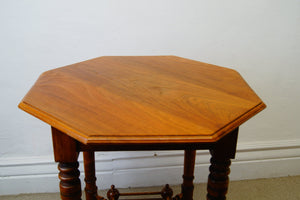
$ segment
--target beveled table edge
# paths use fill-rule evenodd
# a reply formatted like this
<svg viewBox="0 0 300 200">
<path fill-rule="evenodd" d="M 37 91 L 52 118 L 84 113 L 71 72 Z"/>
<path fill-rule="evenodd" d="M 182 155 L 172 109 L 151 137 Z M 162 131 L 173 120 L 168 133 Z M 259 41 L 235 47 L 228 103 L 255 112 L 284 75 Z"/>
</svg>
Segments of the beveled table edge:
<svg viewBox="0 0 300 200">
<path fill-rule="evenodd" d="M 63 122 L 31 105 L 28 104 L 22 100 L 18 106 L 19 108 L 32 115 L 63 132 L 83 144 L 101 144 L 106 145 L 113 144 L 111 145 L 124 144 L 160 144 L 169 143 L 176 144 L 199 143 L 213 143 L 217 141 L 231 131 L 238 127 L 246 121 L 267 107 L 262 101 L 247 112 L 242 115 L 210 135 L 196 136 L 198 135 L 192 136 L 161 136 L 150 136 L 146 138 L 138 139 L 139 136 L 127 136 L 123 137 L 117 136 L 113 137 L 105 136 L 104 135 L 102 139 L 101 136 L 91 136 L 89 137 L 83 134 L 79 131 L 66 124 Z"/>
</svg>

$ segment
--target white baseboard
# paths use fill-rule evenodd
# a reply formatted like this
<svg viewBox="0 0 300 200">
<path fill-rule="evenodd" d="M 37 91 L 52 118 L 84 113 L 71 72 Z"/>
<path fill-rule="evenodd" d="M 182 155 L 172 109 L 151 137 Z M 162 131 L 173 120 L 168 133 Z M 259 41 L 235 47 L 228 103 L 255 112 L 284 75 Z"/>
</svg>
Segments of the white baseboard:
<svg viewBox="0 0 300 200">
<path fill-rule="evenodd" d="M 143 152 L 97 152 L 96 155 L 97 184 L 99 189 L 108 189 L 112 183 L 119 188 L 153 186 L 167 184 L 180 184 L 182 180 L 183 162 L 183 151 L 145 151 Z M 232 162 L 230 178 L 232 180 L 253 179 L 300 175 L 300 140 L 288 140 L 284 141 L 274 141 L 250 143 L 242 143 L 238 145 L 238 150 L 236 155 L 236 159 Z M 55 192 L 59 192 L 57 172 L 57 165 L 53 160 L 52 156 L 42 156 L 40 157 L 6 158 L 0 158 L 0 195 L 4 195 L 24 193 L 34 193 Z M 210 155 L 207 151 L 197 151 L 196 167 L 195 172 L 195 182 L 206 182 L 207 180 Z M 79 157 L 80 165 L 82 185 L 84 185 L 83 180 L 82 157 Z"/>
</svg>

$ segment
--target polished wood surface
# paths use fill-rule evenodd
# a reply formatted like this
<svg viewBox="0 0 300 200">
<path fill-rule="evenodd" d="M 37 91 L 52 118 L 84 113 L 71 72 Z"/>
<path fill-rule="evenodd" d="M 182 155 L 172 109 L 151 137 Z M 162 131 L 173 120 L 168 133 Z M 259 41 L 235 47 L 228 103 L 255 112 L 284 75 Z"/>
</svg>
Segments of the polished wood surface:
<svg viewBox="0 0 300 200">
<path fill-rule="evenodd" d="M 208 177 L 207 190 L 207 200 L 226 200 L 226 196 L 228 189 L 229 182 L 229 178 L 231 159 L 235 158 L 238 133 L 238 128 L 237 128 L 231 132 L 224 137 L 216 143 L 216 145 L 211 148 L 210 152 L 212 156 L 210 160 L 211 164 L 209 169 L 210 173 Z"/>
<path fill-rule="evenodd" d="M 51 127 L 52 134 L 52 138 L 54 154 L 54 158 L 56 162 L 77 162 L 77 159 L 79 155 L 79 147 L 77 141 L 72 138 L 64 133 L 53 127 Z"/>
<path fill-rule="evenodd" d="M 84 151 L 85 191 L 87 200 L 107 200 L 97 194 L 94 151 L 147 150 L 170 150 L 181 149 L 185 150 L 182 192 L 173 197 L 173 191 L 167 184 L 160 192 L 120 193 L 113 184 L 107 194 L 108 200 L 118 200 L 120 196 L 160 194 L 162 198 L 150 198 L 154 200 L 193 200 L 193 185 L 196 149 L 209 149 L 212 156 L 207 188 L 207 200 L 225 200 L 228 188 L 231 159 L 235 157 L 238 132 L 239 126 L 248 119 L 265 108 L 265 105 L 236 71 L 230 69 L 173 56 L 130 56 L 118 57 L 101 57 L 48 71 L 43 73 L 19 105 L 20 108 L 51 125 L 55 161 L 59 163 L 60 192 L 62 200 L 81 200 L 81 188 L 79 166 L 77 159 L 80 151 Z"/>
<path fill-rule="evenodd" d="M 81 183 L 79 177 L 80 173 L 79 169 L 78 171 L 79 164 L 78 162 L 68 163 L 60 162 L 58 166 L 59 171 L 60 187 L 60 195 L 62 200 L 81 200 L 82 191 L 81 190 Z"/>
<path fill-rule="evenodd" d="M 44 121 L 84 144 L 139 144 L 162 143 L 194 143 L 215 142 L 263 109 L 265 105 L 236 71 L 230 69 L 182 58 L 173 56 L 115 56 L 110 57 L 101 57 L 48 71 L 43 73 L 19 105 L 20 108 Z"/>
<path fill-rule="evenodd" d="M 97 178 L 96 179 L 95 160 L 94 152 L 92 151 L 85 151 L 83 152 L 84 166 L 84 172 L 85 176 L 84 180 L 86 184 L 85 190 L 86 200 L 90 200 L 105 199 L 102 197 L 103 198 L 98 197 L 96 182 Z"/>
<path fill-rule="evenodd" d="M 194 177 L 194 171 L 196 154 L 196 150 L 185 150 L 184 157 L 184 170 L 183 179 L 183 183 L 181 186 L 181 192 L 183 195 L 183 199 L 186 199 L 193 200 L 193 193 L 194 187 L 193 183 Z"/>
<path fill-rule="evenodd" d="M 81 183 L 79 178 L 80 172 L 78 169 L 79 165 L 78 161 L 77 161 L 79 153 L 78 144 L 77 146 L 77 141 L 52 126 L 52 136 L 54 155 L 55 162 L 59 162 L 58 166 L 59 172 L 58 176 L 60 180 L 60 185 L 59 183 L 61 198 L 63 200 L 81 200 Z"/>
<path fill-rule="evenodd" d="M 169 184 L 166 184 L 161 191 L 145 192 L 136 192 L 124 193 L 120 193 L 118 189 L 116 189 L 114 185 L 111 185 L 111 187 L 109 191 L 108 189 L 107 196 L 108 200 L 119 200 L 119 197 L 124 196 L 143 196 L 152 195 L 150 196 L 156 195 L 160 195 L 161 197 L 162 198 L 157 197 L 145 198 L 141 198 L 144 200 L 175 200 L 175 196 L 173 199 L 173 191 L 170 187 Z M 140 199 L 135 197 L 131 200 L 140 200 Z M 130 199 L 126 198 L 124 199 L 128 200 Z M 98 197 L 101 198 L 103 197 Z"/>
</svg>

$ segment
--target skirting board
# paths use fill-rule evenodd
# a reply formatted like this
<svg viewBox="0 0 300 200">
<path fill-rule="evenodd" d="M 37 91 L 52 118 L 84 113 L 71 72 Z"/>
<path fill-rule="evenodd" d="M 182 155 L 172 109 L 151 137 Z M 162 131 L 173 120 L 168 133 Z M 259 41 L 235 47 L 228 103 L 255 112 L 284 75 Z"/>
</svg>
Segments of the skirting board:
<svg viewBox="0 0 300 200">
<path fill-rule="evenodd" d="M 111 184 L 115 184 L 118 188 L 137 187 L 156 186 L 168 183 L 173 185 L 182 183 L 183 159 L 183 151 L 145 151 L 143 152 L 96 152 L 96 164 L 97 184 L 99 189 L 105 189 L 109 188 Z M 230 179 L 235 180 L 253 179 L 300 175 L 300 140 L 287 140 L 285 141 L 274 141 L 250 143 L 242 143 L 238 145 L 236 159 L 232 160 Z M 59 192 L 59 180 L 57 174 L 57 165 L 53 160 L 52 156 L 40 157 L 6 158 L 0 158 L 0 195 L 4 195 L 24 193 L 34 193 L 55 192 Z M 195 171 L 195 182 L 206 182 L 207 180 L 210 155 L 208 151 L 197 151 Z M 79 157 L 82 184 L 82 188 L 84 187 L 82 163 L 82 156 Z"/>
</svg>

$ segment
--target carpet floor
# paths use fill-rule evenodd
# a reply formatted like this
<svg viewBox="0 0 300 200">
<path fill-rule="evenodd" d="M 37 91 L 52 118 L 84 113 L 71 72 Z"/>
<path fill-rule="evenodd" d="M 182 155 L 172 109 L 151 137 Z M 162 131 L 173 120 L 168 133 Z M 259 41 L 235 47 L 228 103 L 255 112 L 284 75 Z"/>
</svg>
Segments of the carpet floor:
<svg viewBox="0 0 300 200">
<path fill-rule="evenodd" d="M 227 195 L 227 200 L 286 200 L 284 199 L 293 200 L 300 200 L 300 176 L 292 176 L 288 177 L 265 179 L 234 181 L 230 181 L 229 191 Z M 43 193 L 39 194 L 25 194 L 6 196 L 0 196 L 0 200 L 49 200 L 60 199 L 58 193 Z M 199 184 L 195 184 L 194 198 L 195 200 L 206 199 L 206 184 L 203 183 Z M 149 187 L 147 188 L 121 189 L 119 188 L 120 192 L 125 192 L 156 191 L 160 191 L 162 187 Z M 175 186 L 171 186 L 175 194 L 179 193 L 180 189 L 179 185 Z M 99 191 L 99 194 L 106 197 L 106 191 Z M 85 200 L 84 194 L 83 196 L 82 200 Z"/>
</svg>

